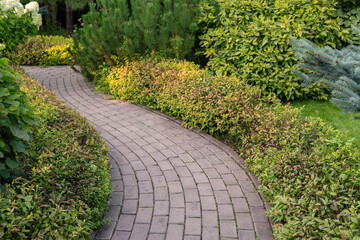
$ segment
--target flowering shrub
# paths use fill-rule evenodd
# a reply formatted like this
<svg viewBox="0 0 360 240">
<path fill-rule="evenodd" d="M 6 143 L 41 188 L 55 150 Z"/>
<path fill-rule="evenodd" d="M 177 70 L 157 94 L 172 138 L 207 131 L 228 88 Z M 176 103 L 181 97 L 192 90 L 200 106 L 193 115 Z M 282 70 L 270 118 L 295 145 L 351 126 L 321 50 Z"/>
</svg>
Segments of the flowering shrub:
<svg viewBox="0 0 360 240">
<path fill-rule="evenodd" d="M 360 233 L 360 197 L 359 193 L 360 183 L 360 153 L 349 139 L 319 120 L 311 119 L 302 120 L 299 109 L 294 109 L 289 105 L 282 105 L 279 100 L 264 96 L 259 88 L 246 85 L 245 80 L 232 77 L 214 76 L 192 63 L 173 60 L 143 60 L 137 62 L 133 62 L 117 68 L 112 68 L 107 74 L 104 70 L 96 81 L 100 88 L 117 97 L 158 109 L 183 120 L 185 126 L 198 128 L 226 141 L 242 154 L 252 172 L 256 174 L 262 182 L 261 191 L 273 206 L 269 212 L 275 221 L 274 234 L 276 239 L 359 239 Z"/>
<path fill-rule="evenodd" d="M 17 48 L 18 44 L 22 43 L 26 41 L 26 36 L 35 34 L 38 29 L 42 23 L 42 19 L 41 14 L 38 13 L 39 9 L 39 6 L 37 2 L 32 2 L 28 3 L 25 7 L 21 4 L 19 0 L 0 0 L 0 43 L 5 44 L 6 48 L 11 51 Z"/>
</svg>

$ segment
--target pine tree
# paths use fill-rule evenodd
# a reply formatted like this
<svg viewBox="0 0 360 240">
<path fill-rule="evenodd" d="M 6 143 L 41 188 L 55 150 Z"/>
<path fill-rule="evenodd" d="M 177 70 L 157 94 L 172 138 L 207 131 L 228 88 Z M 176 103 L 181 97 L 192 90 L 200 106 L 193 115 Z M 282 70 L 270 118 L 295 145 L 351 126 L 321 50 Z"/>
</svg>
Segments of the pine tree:
<svg viewBox="0 0 360 240">
<path fill-rule="evenodd" d="M 360 112 L 360 48 L 354 45 L 350 45 L 342 50 L 338 50 L 327 46 L 323 48 L 319 48 L 316 44 L 306 39 L 298 39 L 292 38 L 291 41 L 295 52 L 297 56 L 302 63 L 297 65 L 298 68 L 304 70 L 313 72 L 311 73 L 305 73 L 294 70 L 295 74 L 303 80 L 303 86 L 307 87 L 314 83 L 321 83 L 328 87 L 331 91 L 331 102 L 337 105 L 347 113 L 355 113 Z M 359 34 L 360 30 L 356 28 L 354 30 Z"/>
<path fill-rule="evenodd" d="M 74 36 L 77 63 L 83 67 L 84 72 L 88 74 L 95 70 L 97 70 L 102 63 L 109 65 L 115 64 L 113 57 L 114 55 L 118 59 L 125 59 L 139 54 L 142 55 L 150 51 L 155 51 L 166 57 L 188 58 L 192 57 L 193 48 L 195 44 L 195 35 L 197 30 L 198 0 L 99 0 L 96 5 L 92 3 L 89 13 L 83 16 L 84 28 L 79 30 Z"/>
</svg>

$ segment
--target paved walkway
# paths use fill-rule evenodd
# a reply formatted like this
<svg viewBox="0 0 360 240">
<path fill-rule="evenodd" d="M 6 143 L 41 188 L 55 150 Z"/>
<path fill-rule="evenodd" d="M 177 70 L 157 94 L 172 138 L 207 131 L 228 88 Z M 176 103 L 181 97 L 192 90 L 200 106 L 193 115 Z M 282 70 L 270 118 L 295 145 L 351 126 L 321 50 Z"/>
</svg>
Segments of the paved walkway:
<svg viewBox="0 0 360 240">
<path fill-rule="evenodd" d="M 243 170 L 243 161 L 230 149 L 210 136 L 192 130 L 184 129 L 179 122 L 156 111 L 121 101 L 107 100 L 105 95 L 93 92 L 89 83 L 85 82 L 82 76 L 66 66 L 45 68 L 35 67 L 23 67 L 31 77 L 38 80 L 49 89 L 55 91 L 57 96 L 90 120 L 108 143 L 110 159 L 112 166 L 110 171 L 114 188 L 109 204 L 110 210 L 107 216 L 111 219 L 110 224 L 94 234 L 94 239 L 111 239 L 115 240 L 130 239 L 166 239 L 170 240 L 183 239 L 272 239 L 272 232 L 264 210 L 264 204 L 253 183 L 255 179 Z"/>
</svg>

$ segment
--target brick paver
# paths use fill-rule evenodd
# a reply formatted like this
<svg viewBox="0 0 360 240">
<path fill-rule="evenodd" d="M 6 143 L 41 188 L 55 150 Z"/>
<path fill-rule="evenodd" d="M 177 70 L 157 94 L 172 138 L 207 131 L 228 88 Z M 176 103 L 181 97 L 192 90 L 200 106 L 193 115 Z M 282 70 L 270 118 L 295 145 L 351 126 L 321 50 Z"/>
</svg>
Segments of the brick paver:
<svg viewBox="0 0 360 240">
<path fill-rule="evenodd" d="M 228 147 L 208 135 L 196 131 L 183 128 L 180 122 L 156 111 L 122 101 L 112 100 L 105 96 L 92 90 L 92 85 L 84 80 L 82 76 L 67 66 L 42 68 L 38 67 L 23 67 L 26 72 L 56 94 L 59 99 L 64 101 L 91 121 L 107 142 L 111 166 L 110 172 L 114 189 L 109 202 L 109 211 L 106 217 L 111 219 L 109 224 L 94 234 L 94 239 L 110 239 L 114 240 L 127 239 L 246 239 L 272 239 L 271 227 L 265 213 L 264 203 L 256 188 L 256 179 L 245 171 L 243 161 Z"/>
</svg>

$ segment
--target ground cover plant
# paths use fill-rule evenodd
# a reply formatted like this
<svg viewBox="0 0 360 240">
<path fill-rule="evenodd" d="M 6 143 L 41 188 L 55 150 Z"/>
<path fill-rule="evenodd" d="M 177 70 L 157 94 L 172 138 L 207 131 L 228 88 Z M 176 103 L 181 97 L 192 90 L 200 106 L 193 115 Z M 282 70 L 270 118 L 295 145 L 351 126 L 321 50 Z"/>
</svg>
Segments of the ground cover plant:
<svg viewBox="0 0 360 240">
<path fill-rule="evenodd" d="M 31 126 L 29 132 L 31 138 L 26 147 L 28 155 L 20 157 L 20 170 L 23 174 L 23 178 L 18 178 L 11 184 L 7 185 L 4 191 L 0 193 L 0 238 L 9 239 L 80 239 L 89 238 L 92 231 L 101 225 L 104 212 L 107 208 L 108 198 L 110 191 L 110 179 L 108 167 L 107 149 L 99 134 L 88 124 L 87 120 L 58 100 L 55 95 L 37 82 L 23 75 L 22 89 L 27 95 L 37 117 L 36 119 L 37 125 Z"/>
<path fill-rule="evenodd" d="M 360 215 L 358 190 L 360 186 L 360 153 L 349 139 L 318 119 L 307 118 L 303 120 L 298 109 L 280 103 L 278 99 L 262 95 L 261 89 L 247 85 L 245 80 L 232 77 L 214 76 L 193 63 L 175 60 L 156 60 L 152 59 L 133 62 L 98 74 L 96 81 L 100 89 L 119 98 L 160 110 L 183 120 L 185 126 L 198 128 L 226 141 L 242 154 L 252 172 L 258 176 L 262 183 L 260 189 L 272 206 L 269 213 L 274 219 L 275 238 L 282 239 L 356 239 L 360 234 Z"/>
<path fill-rule="evenodd" d="M 320 45 L 340 46 L 347 38 L 350 32 L 340 29 L 340 20 L 334 17 L 336 0 L 321 0 L 317 1 L 309 0 L 257 0 L 253 1 L 245 0 L 228 1 L 224 0 L 214 0 L 212 1 L 204 1 L 200 4 L 201 12 L 199 24 L 203 33 L 200 37 L 200 45 L 204 47 L 202 51 L 209 60 L 208 65 L 217 74 L 231 74 L 244 78 L 251 84 L 260 86 L 262 90 L 283 99 L 309 98 L 326 99 L 327 95 L 319 85 L 313 85 L 309 90 L 301 87 L 300 80 L 292 73 L 292 69 L 298 62 L 289 43 L 289 36 L 307 38 Z"/>
<path fill-rule="evenodd" d="M 73 65 L 74 63 L 73 57 L 70 54 L 67 49 L 73 47 L 73 40 L 70 38 L 59 36 L 50 36 L 36 35 L 38 36 L 29 37 L 25 43 L 19 45 L 17 51 L 5 51 L 5 55 L 11 60 L 12 64 L 23 65 L 41 65 L 45 66 L 64 65 Z"/>
</svg>

